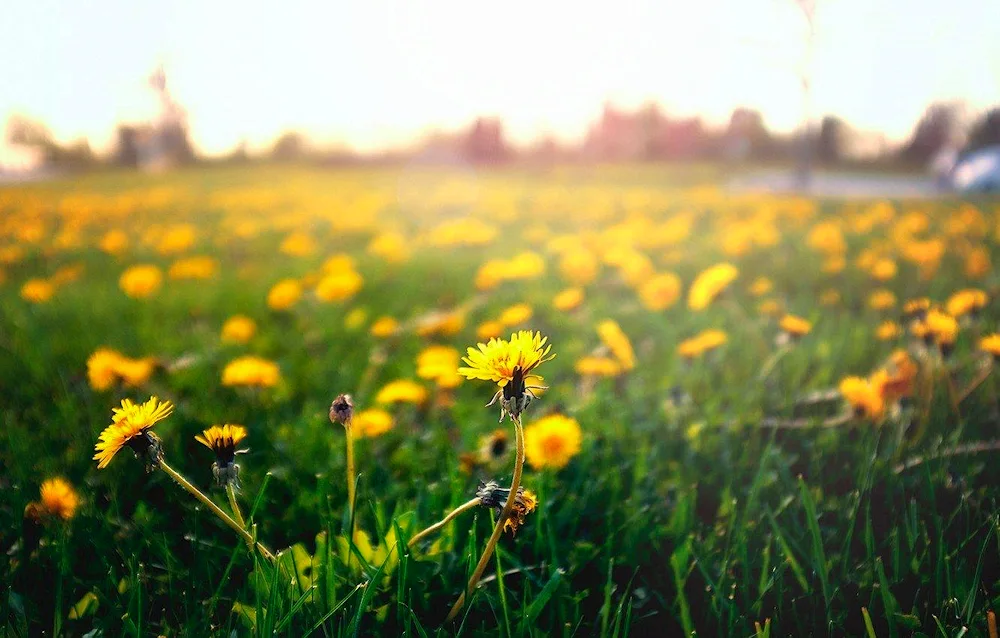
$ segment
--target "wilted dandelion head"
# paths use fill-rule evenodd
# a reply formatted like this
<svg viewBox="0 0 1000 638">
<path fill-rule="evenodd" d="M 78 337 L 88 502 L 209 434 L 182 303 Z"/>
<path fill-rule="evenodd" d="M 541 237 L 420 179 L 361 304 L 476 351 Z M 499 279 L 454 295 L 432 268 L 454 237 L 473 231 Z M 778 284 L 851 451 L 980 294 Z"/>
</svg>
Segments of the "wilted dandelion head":
<svg viewBox="0 0 1000 638">
<path fill-rule="evenodd" d="M 538 503 L 537 497 L 532 491 L 520 486 L 515 497 L 513 508 L 503 526 L 504 531 L 515 535 L 518 528 L 524 524 L 527 515 L 537 509 Z M 495 510 L 498 515 L 502 513 L 504 506 L 510 495 L 510 489 L 500 487 L 496 480 L 486 482 L 480 482 L 476 495 L 480 500 L 481 505 Z"/>
<path fill-rule="evenodd" d="M 331 422 L 347 426 L 349 426 L 354 415 L 354 405 L 351 396 L 347 394 L 339 394 L 331 404 L 329 411 L 329 417 Z"/>
<path fill-rule="evenodd" d="M 151 431 L 153 425 L 171 415 L 174 406 L 168 401 L 162 402 L 154 396 L 142 404 L 135 404 L 129 399 L 122 400 L 121 407 L 113 409 L 112 422 L 101 434 L 99 441 L 95 447 L 96 453 L 93 460 L 98 461 L 98 468 L 102 469 L 108 466 L 113 457 L 126 445 L 130 447 L 138 458 L 143 458 L 149 467 L 155 467 L 158 463 L 161 452 L 158 438 Z"/>
</svg>

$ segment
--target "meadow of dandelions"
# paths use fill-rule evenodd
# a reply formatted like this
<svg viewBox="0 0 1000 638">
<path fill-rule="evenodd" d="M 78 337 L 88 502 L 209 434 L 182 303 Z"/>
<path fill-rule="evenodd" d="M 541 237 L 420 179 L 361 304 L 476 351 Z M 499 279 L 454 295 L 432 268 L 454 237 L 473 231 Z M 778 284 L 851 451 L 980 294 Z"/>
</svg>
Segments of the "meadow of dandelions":
<svg viewBox="0 0 1000 638">
<path fill-rule="evenodd" d="M 994 636 L 1000 566 L 1000 324 L 997 310 L 1000 204 L 994 201 L 838 201 L 725 193 L 708 174 L 611 167 L 536 175 L 412 170 L 213 169 L 193 175 L 117 176 L 0 189 L 0 373 L 3 386 L 0 497 L 4 635 L 743 635 Z"/>
</svg>

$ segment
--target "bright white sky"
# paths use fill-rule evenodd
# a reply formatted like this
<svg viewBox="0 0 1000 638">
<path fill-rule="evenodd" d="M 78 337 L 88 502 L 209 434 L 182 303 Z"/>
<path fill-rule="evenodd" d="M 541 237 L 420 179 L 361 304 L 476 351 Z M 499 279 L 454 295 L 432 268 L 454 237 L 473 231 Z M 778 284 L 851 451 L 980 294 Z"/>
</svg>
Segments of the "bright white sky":
<svg viewBox="0 0 1000 638">
<path fill-rule="evenodd" d="M 793 0 L 653 0 L 646 2 L 416 0 L 294 1 L 269 2 L 202 0 L 169 3 L 128 0 L 8 0 L 0 17 L 0 121 L 14 112 L 43 119 L 62 141 L 86 135 L 97 150 L 109 148 L 116 122 L 149 118 L 157 109 L 145 79 L 162 62 L 175 97 L 187 108 L 196 145 L 205 153 L 224 153 L 245 138 L 253 149 L 268 145 L 283 131 L 296 128 L 324 142 L 341 142 L 363 149 L 406 143 L 430 127 L 457 128 L 479 114 L 502 115 L 513 140 L 525 143 L 546 132 L 565 138 L 580 136 L 608 99 L 627 108 L 655 98 L 670 112 L 723 122 L 739 104 L 760 109 L 771 128 L 794 129 L 802 114 L 797 69 L 802 59 L 805 25 Z M 814 76 L 816 113 L 838 113 L 858 128 L 904 138 L 930 101 L 947 98 L 965 99 L 975 111 L 1000 102 L 1000 0 L 819 0 Z"/>
</svg>

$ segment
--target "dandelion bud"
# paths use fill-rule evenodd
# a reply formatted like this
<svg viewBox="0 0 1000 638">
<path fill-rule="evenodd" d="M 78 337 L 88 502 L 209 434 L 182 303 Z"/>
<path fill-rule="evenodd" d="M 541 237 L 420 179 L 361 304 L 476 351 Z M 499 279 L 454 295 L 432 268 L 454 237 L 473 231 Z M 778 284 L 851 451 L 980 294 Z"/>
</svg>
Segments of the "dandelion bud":
<svg viewBox="0 0 1000 638">
<path fill-rule="evenodd" d="M 353 416 L 354 406 L 350 395 L 345 394 L 341 394 L 332 402 L 329 412 L 329 417 L 332 423 L 338 423 L 345 426 L 348 426 Z"/>
</svg>

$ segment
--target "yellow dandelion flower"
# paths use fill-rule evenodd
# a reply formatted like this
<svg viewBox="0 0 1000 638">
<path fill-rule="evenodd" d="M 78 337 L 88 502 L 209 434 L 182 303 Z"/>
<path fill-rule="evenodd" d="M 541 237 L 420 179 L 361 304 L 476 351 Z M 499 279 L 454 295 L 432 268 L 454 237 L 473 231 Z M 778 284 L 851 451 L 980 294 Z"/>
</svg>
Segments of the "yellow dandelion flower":
<svg viewBox="0 0 1000 638">
<path fill-rule="evenodd" d="M 958 318 L 966 315 L 970 315 L 974 316 L 977 312 L 985 308 L 989 300 L 987 293 L 981 290 L 975 289 L 968 289 L 957 292 L 950 297 L 946 303 L 946 307 L 947 313 L 953 317 Z"/>
<path fill-rule="evenodd" d="M 911 299 L 906 302 L 903 307 L 904 316 L 911 318 L 923 318 L 930 309 L 931 307 L 931 301 L 925 297 L 923 298 Z"/>
<path fill-rule="evenodd" d="M 403 234 L 395 232 L 384 232 L 372 238 L 367 247 L 367 253 L 378 256 L 390 263 L 400 263 L 406 261 L 410 254 L 409 242 Z"/>
<path fill-rule="evenodd" d="M 564 468 L 574 456 L 581 451 L 582 433 L 579 423 L 573 418 L 557 414 L 553 414 L 542 418 L 528 425 L 524 431 L 526 459 L 531 466 L 537 469 L 549 467 L 556 469 Z"/>
<path fill-rule="evenodd" d="M 826 289 L 821 294 L 819 300 L 820 304 L 824 306 L 834 306 L 840 303 L 841 297 L 839 291 L 832 289 Z"/>
<path fill-rule="evenodd" d="M 843 378 L 839 385 L 840 393 L 851 407 L 857 417 L 878 420 L 882 415 L 884 408 L 884 403 L 879 388 L 868 379 L 854 376 Z"/>
<path fill-rule="evenodd" d="M 175 280 L 201 280 L 208 279 L 216 275 L 219 268 L 218 263 L 214 258 L 206 256 L 195 256 L 177 260 L 171 264 L 167 274 L 170 279 Z"/>
<path fill-rule="evenodd" d="M 661 311 L 673 306 L 680 298 L 682 286 L 680 278 L 674 273 L 667 272 L 655 275 L 643 283 L 639 289 L 639 296 L 642 303 L 649 311 Z"/>
<path fill-rule="evenodd" d="M 417 359 L 417 376 L 422 379 L 435 380 L 454 373 L 460 362 L 460 354 L 458 350 L 450 346 L 430 345 L 419 353 Z"/>
<path fill-rule="evenodd" d="M 533 371 L 541 364 L 555 357 L 550 352 L 552 346 L 546 344 L 547 338 L 538 333 L 522 330 L 511 335 L 510 341 L 494 338 L 485 343 L 479 343 L 476 348 L 469 347 L 463 361 L 468 365 L 458 369 L 458 373 L 469 379 L 481 379 L 495 382 L 499 388 L 489 406 L 499 400 L 501 404 L 501 421 L 506 413 L 516 420 L 535 396 L 532 391 L 541 388 L 535 384 L 543 379 Z"/>
<path fill-rule="evenodd" d="M 613 355 L 620 364 L 624 370 L 632 370 L 635 366 L 635 355 L 630 341 L 616 321 L 610 320 L 605 320 L 598 324 L 597 331 L 602 342 L 609 348 Z"/>
<path fill-rule="evenodd" d="M 399 322 L 393 318 L 388 316 L 384 316 L 377 319 L 370 328 L 370 334 L 375 337 L 383 339 L 394 335 L 400 330 Z"/>
<path fill-rule="evenodd" d="M 339 270 L 326 275 L 318 283 L 315 290 L 316 295 L 321 301 L 330 302 L 342 301 L 350 298 L 363 287 L 363 277 L 353 270 Z"/>
<path fill-rule="evenodd" d="M 235 359 L 227 364 L 223 371 L 222 382 L 223 386 L 239 386 L 272 387 L 278 384 L 280 380 L 280 371 L 277 363 L 255 356 L 245 356 Z"/>
<path fill-rule="evenodd" d="M 267 296 L 266 301 L 269 308 L 276 311 L 283 311 L 290 308 L 298 302 L 302 295 L 303 291 L 301 283 L 295 279 L 285 279 L 280 281 L 271 288 Z"/>
<path fill-rule="evenodd" d="M 812 323 L 796 315 L 786 314 L 780 321 L 780 327 L 783 332 L 793 337 L 800 337 L 809 333 L 812 328 Z"/>
<path fill-rule="evenodd" d="M 117 363 L 116 370 L 117 374 L 126 385 L 130 387 L 139 387 L 145 384 L 152 376 L 157 366 L 157 359 L 150 357 L 135 359 L 124 357 L 120 357 Z"/>
<path fill-rule="evenodd" d="M 124 231 L 115 229 L 108 232 L 100 239 L 99 246 L 102 251 L 111 255 L 118 255 L 124 252 L 128 246 L 128 236 Z"/>
<path fill-rule="evenodd" d="M 886 289 L 880 289 L 872 292 L 868 299 L 868 303 L 869 307 L 875 310 L 885 310 L 893 308 L 897 302 L 895 294 L 891 291 Z"/>
<path fill-rule="evenodd" d="M 238 485 L 239 466 L 235 464 L 236 455 L 244 453 L 248 450 L 236 448 L 246 438 L 247 432 L 244 426 L 232 424 L 223 425 L 214 425 L 203 431 L 202 435 L 196 435 L 195 440 L 212 450 L 216 456 L 213 466 L 213 474 L 219 484 L 226 484 L 231 482 Z"/>
<path fill-rule="evenodd" d="M 87 366 L 88 382 L 95 391 L 105 391 L 112 387 L 118 380 L 118 367 L 123 358 L 121 354 L 114 350 L 107 348 L 100 348 L 88 357 Z"/>
<path fill-rule="evenodd" d="M 616 376 L 621 373 L 622 368 L 618 361 L 610 357 L 592 356 L 586 356 L 577 360 L 574 367 L 575 371 L 582 376 L 594 376 L 609 377 Z"/>
<path fill-rule="evenodd" d="M 766 277 L 758 277 L 751 285 L 749 290 L 752 295 L 759 297 L 766 295 L 773 289 L 773 284 L 771 280 Z"/>
<path fill-rule="evenodd" d="M 898 338 L 902 333 L 902 329 L 900 325 L 893 321 L 884 321 L 876 328 L 876 336 L 879 340 L 888 341 Z"/>
<path fill-rule="evenodd" d="M 382 404 L 405 403 L 422 404 L 427 400 L 428 393 L 425 387 L 409 379 L 398 379 L 387 384 L 380 389 L 376 396 L 376 402 Z"/>
<path fill-rule="evenodd" d="M 248 342 L 254 335 L 256 331 L 256 324 L 252 319 L 243 315 L 236 315 L 226 320 L 222 328 L 221 335 L 221 340 L 225 342 L 244 344 Z"/>
<path fill-rule="evenodd" d="M 162 281 L 162 274 L 159 268 L 153 265 L 137 265 L 129 268 L 122 274 L 119 280 L 119 286 L 123 292 L 130 297 L 140 299 L 148 297 L 158 290 Z"/>
<path fill-rule="evenodd" d="M 738 278 L 739 270 L 730 263 L 721 263 L 707 269 L 698 275 L 690 288 L 688 296 L 688 307 L 693 310 L 702 310 L 709 306 L 715 298 L 725 290 L 734 279 Z"/>
<path fill-rule="evenodd" d="M 979 349 L 992 355 L 996 359 L 1000 359 L 1000 333 L 993 333 L 981 339 L 979 343 Z"/>
<path fill-rule="evenodd" d="M 168 417 L 173 412 L 173 405 L 168 401 L 161 402 L 154 396 L 141 405 L 133 403 L 130 399 L 122 400 L 120 408 L 113 409 L 112 422 L 101 434 L 99 442 L 95 446 L 96 453 L 94 458 L 98 463 L 98 469 L 104 469 L 121 449 L 127 445 L 134 451 L 137 457 L 145 458 L 154 464 L 159 460 L 159 442 L 151 430 L 156 423 Z"/>
<path fill-rule="evenodd" d="M 563 277 L 570 283 L 576 285 L 585 285 L 591 282 L 597 277 L 599 269 L 599 259 L 590 251 L 579 247 L 565 252 L 560 258 L 559 269 Z"/>
<path fill-rule="evenodd" d="M 35 304 L 46 303 L 51 299 L 55 292 L 56 286 L 50 280 L 35 278 L 27 281 L 23 284 L 20 290 L 20 296 L 25 300 Z"/>
<path fill-rule="evenodd" d="M 572 311 L 581 305 L 584 299 L 584 290 L 575 286 L 574 288 L 568 288 L 560 292 L 553 297 L 552 304 L 555 309 L 564 312 Z M 492 336 L 500 336 L 498 335 L 489 335 Z"/>
<path fill-rule="evenodd" d="M 477 327 L 477 338 L 485 340 L 494 338 L 498 338 L 503 334 L 504 328 L 502 322 L 490 320 L 482 323 Z"/>
<path fill-rule="evenodd" d="M 503 310 L 499 318 L 499 322 L 506 327 L 516 326 L 524 323 L 530 320 L 533 315 L 533 311 L 530 305 L 524 303 L 520 303 L 509 307 Z"/>
<path fill-rule="evenodd" d="M 928 331 L 938 345 L 948 347 L 954 344 L 956 340 L 958 331 L 958 324 L 957 319 L 946 313 L 933 309 L 928 312 L 925 322 Z"/>
<path fill-rule="evenodd" d="M 64 479 L 58 477 L 45 480 L 40 486 L 40 502 L 45 511 L 50 515 L 65 520 L 72 519 L 79 505 L 79 496 L 71 484 Z"/>
<path fill-rule="evenodd" d="M 354 415 L 351 423 L 352 431 L 362 438 L 374 438 L 383 435 L 394 427 L 394 420 L 391 414 L 381 409 L 374 408 L 360 411 Z"/>
<path fill-rule="evenodd" d="M 465 324 L 465 315 L 460 311 L 455 310 L 453 311 L 436 311 L 428 314 L 422 317 L 417 321 L 416 330 L 417 334 L 422 337 L 445 336 L 451 336 L 456 334 L 461 331 Z"/>
<path fill-rule="evenodd" d="M 295 257 L 304 257 L 313 254 L 317 248 L 315 240 L 308 234 L 304 232 L 294 232 L 286 237 L 282 242 L 279 247 L 280 252 Z"/>
</svg>

